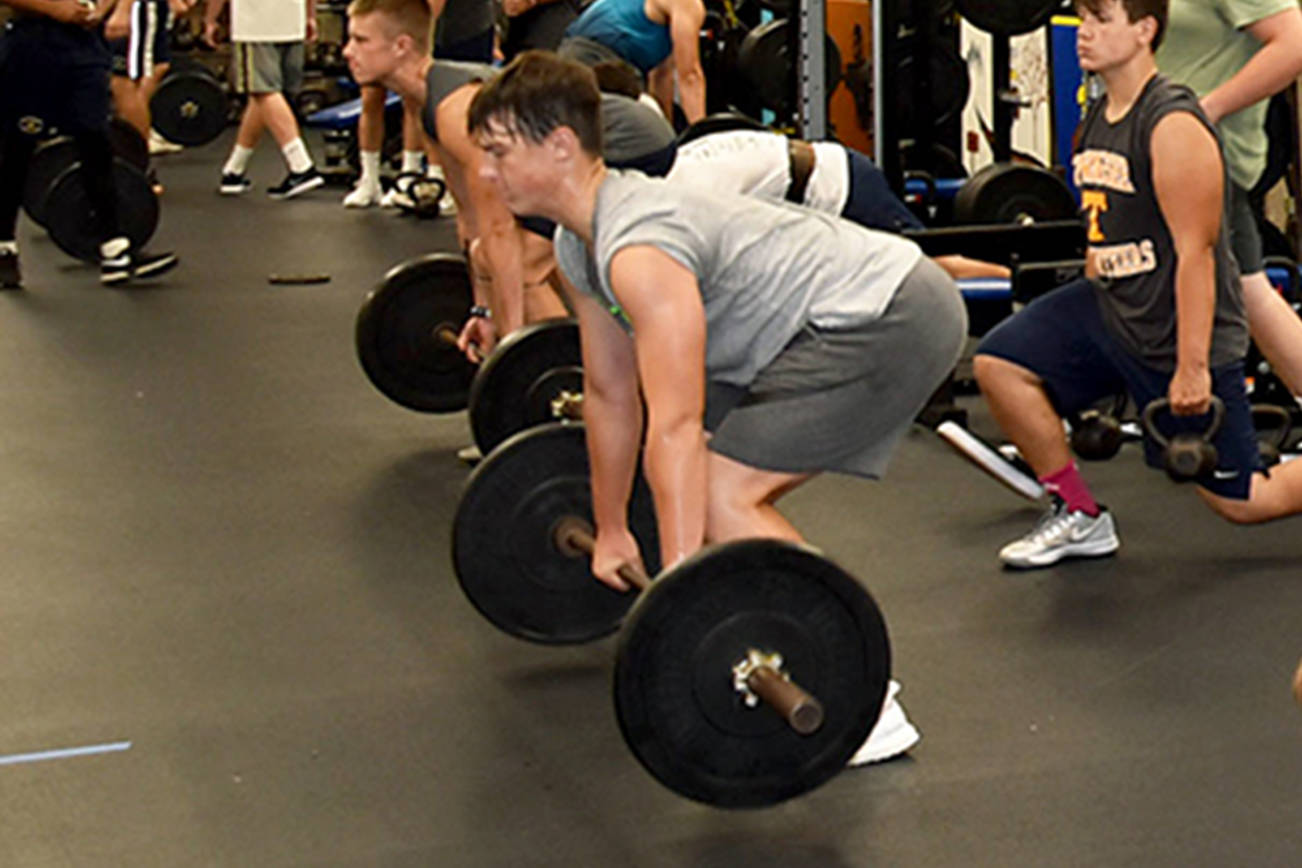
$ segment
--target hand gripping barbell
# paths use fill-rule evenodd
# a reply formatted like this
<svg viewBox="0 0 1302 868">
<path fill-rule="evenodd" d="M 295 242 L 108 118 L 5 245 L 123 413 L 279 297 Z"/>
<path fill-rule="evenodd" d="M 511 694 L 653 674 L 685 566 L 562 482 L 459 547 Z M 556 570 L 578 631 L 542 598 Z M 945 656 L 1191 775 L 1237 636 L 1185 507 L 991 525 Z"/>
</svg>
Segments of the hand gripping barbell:
<svg viewBox="0 0 1302 868">
<path fill-rule="evenodd" d="M 499 446 L 470 475 L 454 521 L 452 551 L 458 580 L 469 599 L 492 623 L 513 636 L 547 644 L 584 642 L 620 629 L 613 686 L 617 718 L 627 744 L 650 773 L 673 791 L 705 803 L 731 807 L 770 805 L 813 789 L 839 772 L 872 731 L 885 697 L 891 654 L 884 621 L 873 599 L 853 577 L 806 546 L 771 540 L 748 540 L 705 548 L 652 580 L 646 572 L 621 570 L 626 581 L 643 589 L 638 595 L 619 593 L 592 578 L 588 558 L 592 547 L 589 468 L 582 425 L 556 423 L 522 431 Z M 639 477 L 631 497 L 629 523 L 654 568 L 657 545 L 651 495 Z"/>
</svg>

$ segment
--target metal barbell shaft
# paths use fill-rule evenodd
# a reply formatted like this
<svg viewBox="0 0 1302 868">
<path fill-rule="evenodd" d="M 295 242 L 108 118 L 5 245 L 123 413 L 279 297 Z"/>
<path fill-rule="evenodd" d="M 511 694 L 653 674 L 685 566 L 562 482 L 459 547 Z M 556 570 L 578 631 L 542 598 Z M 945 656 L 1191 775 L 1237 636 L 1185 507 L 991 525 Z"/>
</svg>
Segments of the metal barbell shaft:
<svg viewBox="0 0 1302 868">
<path fill-rule="evenodd" d="M 822 727 L 824 712 L 821 702 L 773 667 L 761 665 L 756 667 L 746 679 L 746 684 L 754 694 L 775 710 L 798 734 L 807 735 Z M 584 520 L 575 516 L 563 516 L 553 529 L 553 541 L 558 550 L 570 556 L 587 555 L 590 559 L 595 549 L 595 538 L 591 526 Z M 647 590 L 652 580 L 639 566 L 624 563 L 617 572 L 621 579 L 640 590 Z"/>
</svg>

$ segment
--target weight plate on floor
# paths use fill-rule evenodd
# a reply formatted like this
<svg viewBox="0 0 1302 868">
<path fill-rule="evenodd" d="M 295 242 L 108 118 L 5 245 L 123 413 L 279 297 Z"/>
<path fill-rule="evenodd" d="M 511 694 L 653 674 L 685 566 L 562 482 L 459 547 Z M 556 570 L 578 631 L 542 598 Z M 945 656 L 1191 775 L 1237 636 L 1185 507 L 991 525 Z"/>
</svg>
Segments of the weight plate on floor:
<svg viewBox="0 0 1302 868">
<path fill-rule="evenodd" d="M 81 178 L 81 165 L 79 161 L 65 169 L 53 183 L 46 197 L 44 211 L 51 238 L 59 248 L 69 255 L 91 264 L 99 264 L 101 239 L 91 202 Z M 159 204 L 150 184 L 142 172 L 122 158 L 115 157 L 113 162 L 119 229 L 130 241 L 133 249 L 138 250 L 146 245 L 156 230 L 159 219 Z"/>
<path fill-rule="evenodd" d="M 796 96 L 792 84 L 789 27 L 787 19 L 774 19 L 751 30 L 746 36 L 738 50 L 737 62 L 739 71 L 763 107 L 783 115 L 791 115 L 796 104 Z M 836 44 L 829 35 L 825 39 L 825 72 L 826 94 L 829 98 L 839 82 L 841 73 L 841 56 Z"/>
<path fill-rule="evenodd" d="M 355 341 L 360 363 L 373 384 L 385 395 L 404 407 L 423 412 L 444 413 L 465 410 L 475 368 L 457 347 L 443 338 L 449 333 L 454 336 L 460 333 L 472 301 L 471 283 L 464 257 L 439 252 L 410 260 L 391 269 L 361 307 L 356 322 Z"/>
<path fill-rule="evenodd" d="M 172 142 L 187 146 L 197 146 L 207 144 L 219 136 L 227 124 L 229 109 L 228 99 L 224 87 L 211 75 L 197 70 L 166 75 L 150 101 L 150 107 L 153 126 L 163 137 Z"/>
<path fill-rule="evenodd" d="M 571 318 L 534 323 L 519 329 L 504 339 L 484 363 L 471 384 L 469 399 L 470 424 L 475 442 L 484 456 L 512 434 L 538 424 L 557 420 L 550 412 L 551 400 L 559 396 L 561 391 L 574 387 L 572 369 L 579 368 L 578 392 L 582 387 L 581 366 L 582 362 L 577 322 Z M 562 371 L 572 371 L 569 376 L 548 376 Z"/>
<path fill-rule="evenodd" d="M 560 552 L 553 543 L 553 529 L 564 515 L 574 515 L 592 523 L 589 465 L 582 424 L 554 423 L 520 432 L 499 446 L 474 469 L 466 485 L 453 522 L 452 558 L 459 582 L 470 602 L 492 623 L 512 636 L 544 644 L 575 644 L 597 639 L 616 631 L 637 595 L 614 591 L 592 577 L 589 557 L 572 557 Z M 631 499 L 628 524 L 641 546 L 646 568 L 653 574 L 658 568 L 659 547 L 650 492 L 639 477 Z"/>
<path fill-rule="evenodd" d="M 31 219 L 44 228 L 48 228 L 48 219 L 46 215 L 46 199 L 56 179 L 80 160 L 80 153 L 73 139 L 67 136 L 59 136 L 40 143 L 34 151 L 30 160 L 24 188 L 23 207 Z"/>
<path fill-rule="evenodd" d="M 958 12 L 974 26 L 991 34 L 1012 36 L 1031 32 L 1048 24 L 1053 16 L 1063 5 L 1061 0 L 957 0 Z"/>
<path fill-rule="evenodd" d="M 701 550 L 656 581 L 629 613 L 620 637 L 613 687 L 617 714 L 623 735 L 640 762 L 664 785 L 686 797 L 721 807 L 751 807 L 775 804 L 815 788 L 839 772 L 867 738 L 880 713 L 890 674 L 890 650 L 884 621 L 873 599 L 854 578 L 807 547 L 771 540 L 749 540 Z M 765 704 L 750 708 L 733 685 L 733 667 L 753 650 L 782 656 L 784 673 L 824 705 L 823 725 L 811 735 L 799 735 Z"/>
<path fill-rule="evenodd" d="M 953 204 L 954 222 L 962 224 L 1016 224 L 1075 219 L 1079 213 L 1075 197 L 1062 179 L 1050 171 L 1027 164 L 1015 163 L 991 163 L 969 178 L 956 193 Z"/>
</svg>

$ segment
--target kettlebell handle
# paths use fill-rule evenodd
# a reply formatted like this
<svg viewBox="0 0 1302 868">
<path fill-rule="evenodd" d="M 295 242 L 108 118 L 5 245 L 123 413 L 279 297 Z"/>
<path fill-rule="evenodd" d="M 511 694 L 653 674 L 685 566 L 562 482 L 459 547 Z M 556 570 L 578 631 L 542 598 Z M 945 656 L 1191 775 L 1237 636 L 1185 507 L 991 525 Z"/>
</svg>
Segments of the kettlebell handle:
<svg viewBox="0 0 1302 868">
<path fill-rule="evenodd" d="M 1169 447 L 1170 441 L 1160 433 L 1155 423 L 1156 415 L 1163 410 L 1170 411 L 1170 400 L 1165 397 L 1160 397 L 1147 404 L 1140 418 L 1144 429 L 1164 451 Z M 1209 442 L 1220 429 L 1225 413 L 1225 405 L 1221 398 L 1213 394 L 1211 398 L 1210 410 L 1212 418 L 1202 437 Z"/>
</svg>

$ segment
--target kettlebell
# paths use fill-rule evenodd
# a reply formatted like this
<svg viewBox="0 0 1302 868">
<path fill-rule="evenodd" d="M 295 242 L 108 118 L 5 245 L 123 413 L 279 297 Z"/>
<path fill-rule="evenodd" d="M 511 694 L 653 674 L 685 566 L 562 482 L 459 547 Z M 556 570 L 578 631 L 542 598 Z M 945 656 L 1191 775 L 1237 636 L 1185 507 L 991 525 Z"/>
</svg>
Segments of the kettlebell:
<svg viewBox="0 0 1302 868">
<path fill-rule="evenodd" d="M 1092 409 L 1081 412 L 1071 420 L 1071 432 L 1070 441 L 1073 452 L 1083 460 L 1092 461 L 1109 460 L 1117 455 L 1123 443 L 1124 437 L 1120 424 L 1115 416 L 1097 409 Z"/>
<path fill-rule="evenodd" d="M 1270 468 L 1280 463 L 1282 451 L 1292 432 L 1292 416 L 1286 408 L 1272 404 L 1254 404 L 1251 409 L 1254 428 L 1256 429 L 1260 463 L 1263 467 Z"/>
<path fill-rule="evenodd" d="M 1170 477 L 1176 481 L 1188 481 L 1209 473 L 1215 469 L 1218 459 L 1217 451 L 1211 441 L 1219 430 L 1225 416 L 1225 406 L 1220 398 L 1213 395 L 1211 399 L 1211 421 L 1202 433 L 1186 432 L 1178 434 L 1169 439 L 1163 436 L 1156 427 L 1155 421 L 1157 414 L 1163 410 L 1169 411 L 1170 403 L 1166 397 L 1153 400 L 1145 407 L 1141 419 L 1144 429 L 1165 452 L 1165 467 Z"/>
</svg>

